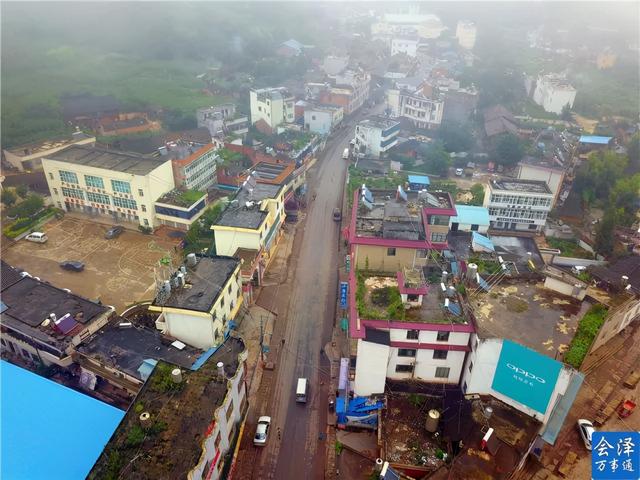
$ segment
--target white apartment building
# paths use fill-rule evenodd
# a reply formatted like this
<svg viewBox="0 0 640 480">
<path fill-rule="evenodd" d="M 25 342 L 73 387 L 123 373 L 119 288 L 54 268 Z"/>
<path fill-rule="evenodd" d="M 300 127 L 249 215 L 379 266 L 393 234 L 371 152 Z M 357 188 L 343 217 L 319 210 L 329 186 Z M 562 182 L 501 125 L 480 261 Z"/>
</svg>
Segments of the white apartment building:
<svg viewBox="0 0 640 480">
<path fill-rule="evenodd" d="M 526 231 L 536 233 L 540 232 L 545 226 L 547 217 L 552 207 L 554 200 L 554 196 L 545 181 L 501 179 L 491 181 L 485 195 L 485 206 L 489 209 L 490 229 L 505 230 Z"/>
<path fill-rule="evenodd" d="M 295 112 L 294 110 L 295 100 L 294 96 L 290 94 L 286 88 L 281 87 L 275 88 L 253 89 L 250 92 L 251 123 L 254 124 L 262 119 L 273 131 L 278 126 L 284 123 L 292 123 L 295 119 Z"/>
<path fill-rule="evenodd" d="M 560 114 L 567 103 L 572 109 L 577 91 L 573 86 L 569 84 L 563 76 L 555 74 L 549 74 L 547 75 L 539 75 L 537 80 L 535 89 L 533 93 L 533 99 L 535 103 L 543 107 L 545 111 Z"/>
<path fill-rule="evenodd" d="M 129 222 L 147 227 L 158 226 L 153 203 L 165 193 L 175 188 L 171 159 L 167 158 L 150 158 L 135 154 L 85 146 L 74 145 L 41 159 L 53 203 L 66 211 L 76 211 L 92 216 L 102 216 L 117 222 Z"/>
<path fill-rule="evenodd" d="M 414 38 L 399 37 L 397 38 L 393 38 L 391 42 L 391 56 L 399 54 L 405 54 L 411 57 L 416 57 L 419 43 L 419 40 Z"/>
<path fill-rule="evenodd" d="M 327 135 L 336 128 L 337 125 L 342 121 L 344 113 L 342 106 L 320 105 L 306 107 L 304 113 L 304 121 L 305 129 L 312 132 L 318 133 L 322 135 Z"/>
<path fill-rule="evenodd" d="M 457 24 L 456 31 L 456 37 L 460 46 L 465 49 L 470 50 L 474 47 L 476 40 L 477 29 L 474 22 L 464 20 L 460 20 Z"/>
<path fill-rule="evenodd" d="M 218 158 L 215 145 L 211 143 L 203 145 L 191 144 L 181 141 L 168 144 L 165 148 L 161 148 L 161 155 L 165 155 L 172 160 L 172 164 L 175 186 L 187 189 L 205 191 L 217 182 L 217 177 L 216 173 Z"/>
<path fill-rule="evenodd" d="M 400 123 L 391 119 L 380 117 L 375 117 L 361 121 L 356 127 L 355 138 L 356 151 L 367 156 L 379 157 L 397 144 L 397 139 L 400 128 Z"/>
<path fill-rule="evenodd" d="M 391 117 L 396 118 L 403 117 L 411 121 L 416 128 L 426 129 L 437 128 L 442 122 L 445 102 L 438 94 L 436 98 L 429 98 L 423 92 L 422 86 L 414 91 L 408 90 L 391 89 L 386 91 L 387 103 Z"/>
</svg>

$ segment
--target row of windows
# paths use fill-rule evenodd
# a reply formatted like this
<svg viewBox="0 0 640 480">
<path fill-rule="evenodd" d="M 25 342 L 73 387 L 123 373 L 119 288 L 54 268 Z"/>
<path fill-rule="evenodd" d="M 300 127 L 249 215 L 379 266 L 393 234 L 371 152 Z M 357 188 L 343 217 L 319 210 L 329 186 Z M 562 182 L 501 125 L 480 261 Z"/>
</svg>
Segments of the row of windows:
<svg viewBox="0 0 640 480">
<path fill-rule="evenodd" d="M 431 241 L 433 242 L 437 242 L 441 243 L 446 242 L 447 238 L 447 233 L 433 232 L 431 234 Z"/>
<path fill-rule="evenodd" d="M 79 189 L 65 187 L 61 187 L 62 193 L 65 197 L 78 199 L 81 200 L 88 200 L 89 202 L 98 203 L 106 205 L 111 205 L 111 199 L 114 206 L 133 210 L 137 210 L 137 203 L 133 200 L 116 197 L 109 197 L 108 195 L 91 192 L 85 192 Z M 140 206 L 142 212 L 146 212 L 147 210 L 145 205 Z M 54 187 L 53 191 L 57 196 L 58 192 Z"/>
<path fill-rule="evenodd" d="M 66 197 L 79 199 L 84 200 L 84 193 L 82 190 L 73 188 L 61 187 L 63 195 Z M 57 193 L 57 192 L 54 188 L 54 193 L 58 194 Z"/>
<path fill-rule="evenodd" d="M 111 184 L 113 192 L 131 194 L 131 187 L 130 182 L 115 180 L 111 180 Z M 85 183 L 87 187 L 105 189 L 103 178 L 91 175 L 84 175 Z M 61 182 L 79 184 L 77 175 L 73 172 L 60 170 L 59 174 Z M 142 189 L 138 189 L 138 195 L 142 197 L 144 193 Z M 53 180 L 54 177 L 51 171 L 48 176 Z"/>
<path fill-rule="evenodd" d="M 449 340 L 450 332 L 446 331 L 438 331 L 437 334 L 436 340 L 439 342 L 446 342 Z M 419 336 L 419 330 L 407 330 L 406 337 L 406 339 L 417 340 L 418 340 Z"/>
<path fill-rule="evenodd" d="M 415 358 L 417 353 L 417 349 L 398 349 L 398 357 L 411 357 Z M 434 350 L 432 359 L 446 359 L 448 355 L 448 350 Z"/>
<path fill-rule="evenodd" d="M 547 198 L 527 196 L 514 195 L 498 194 L 491 194 L 491 203 L 504 203 L 512 205 L 526 205 L 546 207 L 550 207 L 552 202 L 551 198 Z"/>
<path fill-rule="evenodd" d="M 491 216 L 499 216 L 512 218 L 517 219 L 534 219 L 542 220 L 546 219 L 548 215 L 548 211 L 540 211 L 522 210 L 503 208 L 492 208 L 494 207 L 488 209 Z"/>
<path fill-rule="evenodd" d="M 79 184 L 77 176 L 74 172 L 64 171 L 59 171 L 60 179 L 63 182 L 70 183 Z"/>
<path fill-rule="evenodd" d="M 100 177 L 90 175 L 86 175 L 84 176 L 87 187 L 92 187 L 102 189 L 104 189 L 104 183 L 102 178 Z"/>
<path fill-rule="evenodd" d="M 114 206 L 122 208 L 125 208 L 135 210 L 137 209 L 137 205 L 136 201 L 129 199 L 117 197 L 112 197 Z M 143 205 L 142 211 L 146 211 L 146 207 Z"/>
<path fill-rule="evenodd" d="M 87 200 L 94 203 L 98 203 L 108 205 L 110 205 L 110 198 L 108 195 L 91 192 L 86 192 L 87 196 Z"/>
<path fill-rule="evenodd" d="M 435 378 L 449 378 L 450 371 L 450 367 L 436 367 Z M 413 373 L 414 369 L 414 365 L 396 365 L 395 369 L 396 373 Z"/>
<path fill-rule="evenodd" d="M 111 182 L 112 188 L 114 192 L 130 194 L 131 192 L 131 187 L 129 182 L 122 181 L 118 180 L 111 180 Z"/>
</svg>

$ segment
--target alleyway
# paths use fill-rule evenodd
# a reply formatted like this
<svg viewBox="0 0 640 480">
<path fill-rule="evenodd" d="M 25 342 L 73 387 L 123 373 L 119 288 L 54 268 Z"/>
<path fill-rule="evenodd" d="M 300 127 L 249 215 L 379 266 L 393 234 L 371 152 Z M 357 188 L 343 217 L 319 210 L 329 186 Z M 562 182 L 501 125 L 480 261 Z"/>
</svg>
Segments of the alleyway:
<svg viewBox="0 0 640 480">
<path fill-rule="evenodd" d="M 270 268 L 257 304 L 276 315 L 272 338 L 267 339 L 271 349 L 265 361 L 275 363 L 275 370 L 264 370 L 258 395 L 250 407 L 237 461 L 235 479 L 259 479 L 322 478 L 325 462 L 325 440 L 330 363 L 320 349 L 331 339 L 337 293 L 337 255 L 340 227 L 332 218 L 333 208 L 341 206 L 345 178 L 348 164 L 340 157 L 354 131 L 350 126 L 329 140 L 315 167 L 308 172 L 309 202 L 306 215 L 297 226 L 292 255 L 288 258 L 276 258 Z M 257 416 L 268 415 L 273 418 L 270 439 L 265 447 L 258 449 L 251 444 Z M 308 378 L 310 387 L 309 398 L 307 404 L 295 404 L 295 384 L 298 377 Z M 278 439 L 278 428 L 282 435 Z"/>
</svg>

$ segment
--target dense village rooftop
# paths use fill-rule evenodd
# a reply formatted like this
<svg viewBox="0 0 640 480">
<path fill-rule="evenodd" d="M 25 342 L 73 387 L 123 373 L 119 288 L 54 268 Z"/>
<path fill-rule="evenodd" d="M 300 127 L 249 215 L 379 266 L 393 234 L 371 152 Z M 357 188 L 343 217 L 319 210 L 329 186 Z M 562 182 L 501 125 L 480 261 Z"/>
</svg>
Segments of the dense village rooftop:
<svg viewBox="0 0 640 480">
<path fill-rule="evenodd" d="M 236 197 L 228 206 L 216 224 L 216 225 L 234 227 L 253 229 L 258 229 L 267 216 L 267 212 L 260 209 L 260 202 L 267 199 L 276 199 L 284 186 L 276 184 L 266 184 L 253 182 L 242 187 L 239 191 Z"/>
<path fill-rule="evenodd" d="M 94 302 L 29 276 L 22 277 L 15 269 L 3 261 L 1 265 L 2 295 L 0 322 L 4 326 L 42 342 L 42 349 L 60 357 L 71 344 L 73 337 L 101 316 L 110 314 L 111 308 Z M 55 320 L 62 323 L 55 327 Z"/>
<path fill-rule="evenodd" d="M 546 182 L 542 181 L 532 180 L 498 179 L 500 180 L 492 180 L 490 185 L 492 190 L 500 190 L 518 192 L 523 192 L 543 194 L 552 194 Z"/>
<path fill-rule="evenodd" d="M 93 147 L 76 145 L 72 145 L 60 151 L 46 157 L 47 159 L 73 164 L 116 171 L 136 175 L 146 175 L 160 166 L 169 159 L 163 158 L 151 158 L 140 155 Z"/>
<path fill-rule="evenodd" d="M 223 256 L 204 256 L 198 258 L 196 265 L 186 267 L 185 286 L 172 287 L 167 299 L 162 298 L 159 293 L 153 304 L 159 306 L 178 308 L 195 311 L 209 312 L 240 262 L 237 258 Z"/>
<path fill-rule="evenodd" d="M 224 401 L 227 391 L 228 378 L 234 377 L 240 364 L 239 356 L 245 349 L 244 341 L 231 336 L 197 371 L 182 370 L 182 383 L 174 384 L 171 374 L 176 365 L 160 361 L 136 398 L 134 405 L 130 408 L 88 476 L 90 480 L 110 477 L 145 480 L 151 478 L 187 478 L 189 473 L 197 464 L 202 454 L 203 436 L 214 418 L 214 412 Z M 149 414 L 148 425 L 141 426 L 140 415 L 145 412 Z M 224 364 L 224 377 L 220 376 L 216 366 L 219 361 Z"/>
<path fill-rule="evenodd" d="M 292 97 L 289 91 L 284 87 L 276 87 L 272 88 L 255 89 L 255 91 L 259 97 L 263 97 L 268 98 L 272 100 L 288 99 Z"/>
<path fill-rule="evenodd" d="M 371 117 L 358 123 L 359 126 L 365 127 L 369 127 L 378 128 L 384 130 L 400 125 L 398 121 L 390 119 L 383 117 Z"/>
<path fill-rule="evenodd" d="M 76 132 L 70 136 L 65 136 L 38 142 L 26 144 L 9 149 L 8 151 L 17 156 L 28 156 L 46 152 L 53 149 L 66 146 L 82 140 L 93 138 L 93 137 L 82 132 Z"/>
</svg>

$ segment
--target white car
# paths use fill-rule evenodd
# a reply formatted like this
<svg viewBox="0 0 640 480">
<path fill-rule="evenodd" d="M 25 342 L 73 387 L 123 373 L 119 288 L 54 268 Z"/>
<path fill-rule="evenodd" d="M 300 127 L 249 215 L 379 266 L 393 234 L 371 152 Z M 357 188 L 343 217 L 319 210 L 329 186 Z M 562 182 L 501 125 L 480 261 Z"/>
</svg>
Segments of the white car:
<svg viewBox="0 0 640 480">
<path fill-rule="evenodd" d="M 593 424 L 589 420 L 583 419 L 579 419 L 577 422 L 578 429 L 582 438 L 586 448 L 590 451 L 592 450 L 592 436 L 595 430 Z"/>
<path fill-rule="evenodd" d="M 267 441 L 269 430 L 271 422 L 271 417 L 267 416 L 261 416 L 258 420 L 256 431 L 254 438 L 254 445 L 259 446 L 264 446 Z"/>
<path fill-rule="evenodd" d="M 463 174 L 463 169 L 461 168 L 456 168 L 455 172 L 456 176 L 462 176 Z"/>
</svg>

